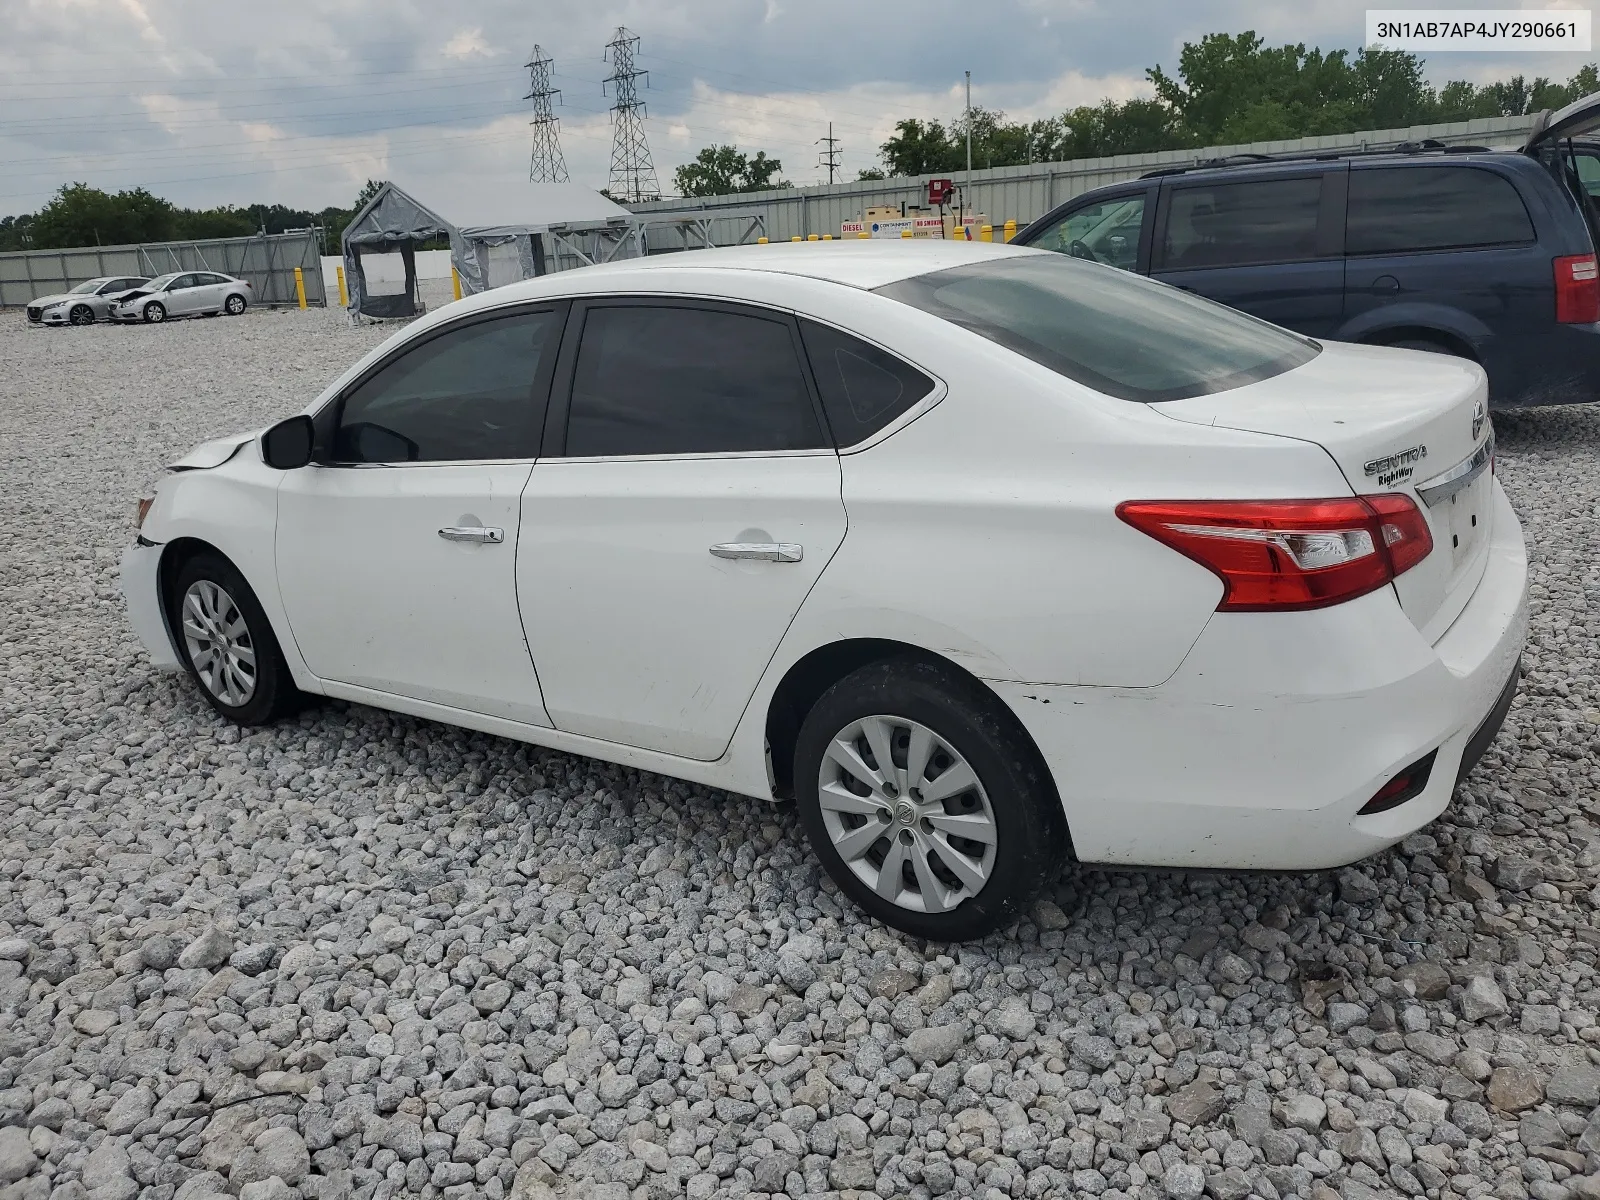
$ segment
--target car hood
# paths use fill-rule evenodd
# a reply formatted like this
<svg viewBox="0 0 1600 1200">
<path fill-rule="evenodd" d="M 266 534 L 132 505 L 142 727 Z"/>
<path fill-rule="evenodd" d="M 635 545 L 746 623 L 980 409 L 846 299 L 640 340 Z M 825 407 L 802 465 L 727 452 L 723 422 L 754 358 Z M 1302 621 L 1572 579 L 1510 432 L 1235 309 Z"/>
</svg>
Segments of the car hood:
<svg viewBox="0 0 1600 1200">
<path fill-rule="evenodd" d="M 184 471 L 212 469 L 230 460 L 242 446 L 257 438 L 261 431 L 257 430 L 230 435 L 211 440 L 198 445 L 181 458 L 168 465 L 168 470 L 178 472 Z"/>
<path fill-rule="evenodd" d="M 111 298 L 113 302 L 119 304 L 142 298 L 153 293 L 146 289 L 138 288 L 116 294 Z"/>
</svg>

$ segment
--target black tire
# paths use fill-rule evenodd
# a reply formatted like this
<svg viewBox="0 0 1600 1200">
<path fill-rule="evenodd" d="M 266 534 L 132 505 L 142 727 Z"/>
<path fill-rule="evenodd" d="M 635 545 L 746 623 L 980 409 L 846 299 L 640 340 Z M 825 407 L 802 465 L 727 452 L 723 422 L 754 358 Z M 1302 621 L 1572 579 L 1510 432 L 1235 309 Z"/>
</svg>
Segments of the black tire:
<svg viewBox="0 0 1600 1200">
<path fill-rule="evenodd" d="M 244 727 L 265 724 L 293 711 L 301 700 L 269 622 L 251 588 L 234 566 L 221 555 L 209 551 L 193 554 L 175 571 L 168 599 L 168 611 L 181 659 L 207 702 L 222 716 Z M 216 587 L 232 605 L 232 612 L 243 619 L 248 646 L 254 658 L 254 678 L 249 694 L 232 703 L 197 665 L 191 631 L 200 627 L 186 621 L 186 597 L 197 584 Z M 226 620 L 230 614 L 227 606 L 218 605 Z"/>
<path fill-rule="evenodd" d="M 164 322 L 167 316 L 167 312 L 163 304 L 157 301 L 150 301 L 143 307 L 142 314 L 145 323 L 159 323 Z"/>
<path fill-rule="evenodd" d="M 228 315 L 233 316 L 241 315 L 247 307 L 247 303 L 244 297 L 238 294 L 230 294 L 225 301 L 224 308 Z"/>
<path fill-rule="evenodd" d="M 94 312 L 87 304 L 77 304 L 69 311 L 69 323 L 75 326 L 81 326 L 93 324 L 95 320 Z"/>
<path fill-rule="evenodd" d="M 919 659 L 893 659 L 870 664 L 833 685 L 815 704 L 802 723 L 795 754 L 795 789 L 800 815 L 815 854 L 843 892 L 871 917 L 914 936 L 941 943 L 977 939 L 1020 919 L 1069 857 L 1067 831 L 1056 792 L 1036 751 L 1001 702 L 979 684 L 950 667 Z M 972 768 L 992 813 L 995 836 L 992 864 L 980 888 L 966 893 L 943 912 L 916 911 L 883 897 L 854 872 L 834 846 L 818 795 L 825 756 L 835 737 L 859 720 L 878 716 L 918 723 L 949 745 Z M 860 862 L 894 848 L 883 839 Z M 908 896 L 917 874 L 909 867 L 902 868 Z M 978 794 L 961 793 L 960 805 L 982 804 Z M 939 769 L 934 757 L 927 772 Z M 938 776 L 924 773 L 929 784 Z"/>
</svg>

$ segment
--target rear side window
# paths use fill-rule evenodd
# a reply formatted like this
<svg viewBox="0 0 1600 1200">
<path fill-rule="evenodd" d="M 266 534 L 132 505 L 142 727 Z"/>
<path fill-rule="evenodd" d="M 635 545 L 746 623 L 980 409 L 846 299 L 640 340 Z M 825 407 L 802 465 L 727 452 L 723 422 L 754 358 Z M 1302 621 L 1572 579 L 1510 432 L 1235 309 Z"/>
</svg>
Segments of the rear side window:
<svg viewBox="0 0 1600 1200">
<path fill-rule="evenodd" d="M 857 338 L 827 326 L 804 319 L 799 324 L 828 422 L 838 447 L 845 448 L 860 443 L 887 426 L 933 390 L 934 381 L 902 360 Z"/>
<path fill-rule="evenodd" d="M 1108 264 L 1126 270 L 1136 270 L 1146 196 L 1142 193 L 1107 200 L 1078 209 L 1028 239 L 1029 245 Z"/>
<path fill-rule="evenodd" d="M 440 462 L 528 458 L 537 454 L 541 406 L 534 403 L 534 385 L 560 335 L 561 313 L 548 311 L 523 313 L 477 322 L 445 332 L 400 355 L 348 394 L 343 403 L 334 440 L 334 459 L 344 463 Z"/>
<path fill-rule="evenodd" d="M 821 448 L 825 443 L 788 322 L 754 314 L 684 306 L 627 305 L 593 308 L 586 314 L 570 397 L 565 452 L 569 456 L 630 456 L 748 452 L 754 453 Z"/>
<path fill-rule="evenodd" d="M 1316 257 L 1316 235 L 1323 178 L 1317 176 L 1180 187 L 1172 190 L 1163 244 L 1164 269 L 1191 269 L 1306 260 Z"/>
<path fill-rule="evenodd" d="M 1522 200 L 1510 180 L 1494 172 L 1468 167 L 1428 167 L 1353 168 L 1349 180 L 1346 250 L 1350 254 L 1397 253 L 1425 250 L 1525 243 L 1534 241 L 1534 230 Z"/>
<path fill-rule="evenodd" d="M 877 289 L 880 294 L 899 300 L 977 333 L 1096 391 L 1128 401 L 1158 402 L 1219 392 L 1275 376 L 1312 359 L 1320 351 L 1315 343 L 1185 291 L 1113 269 L 1043 252 L 922 275 Z"/>
</svg>

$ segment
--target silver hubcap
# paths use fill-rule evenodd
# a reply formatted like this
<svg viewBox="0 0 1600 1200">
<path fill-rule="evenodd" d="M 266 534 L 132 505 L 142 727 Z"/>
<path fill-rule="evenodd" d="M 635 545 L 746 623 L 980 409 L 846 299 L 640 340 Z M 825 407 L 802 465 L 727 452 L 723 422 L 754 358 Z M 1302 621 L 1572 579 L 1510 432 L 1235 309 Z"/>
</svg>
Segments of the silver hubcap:
<svg viewBox="0 0 1600 1200">
<path fill-rule="evenodd" d="M 945 913 L 984 888 L 993 869 L 998 835 L 992 807 L 975 773 L 958 752 L 931 729 L 907 718 L 875 714 L 850 723 L 830 741 L 819 775 L 819 800 L 824 826 L 836 851 L 855 875 L 882 898 L 912 912 Z"/>
<path fill-rule="evenodd" d="M 147 310 L 146 314 L 148 319 L 153 322 L 158 322 L 164 319 L 165 314 L 163 309 L 159 306 L 155 305 L 151 305 Z"/>
<path fill-rule="evenodd" d="M 226 308 L 230 313 L 235 315 L 243 309 L 244 305 L 242 299 L 236 296 L 229 298 L 226 304 Z"/>
<path fill-rule="evenodd" d="M 233 599 L 225 590 L 212 581 L 200 580 L 191 585 L 185 594 L 182 607 L 182 627 L 188 653 L 199 679 L 212 695 L 229 706 L 238 707 L 248 702 L 254 693 L 257 678 L 256 657 L 248 625 Z"/>
</svg>

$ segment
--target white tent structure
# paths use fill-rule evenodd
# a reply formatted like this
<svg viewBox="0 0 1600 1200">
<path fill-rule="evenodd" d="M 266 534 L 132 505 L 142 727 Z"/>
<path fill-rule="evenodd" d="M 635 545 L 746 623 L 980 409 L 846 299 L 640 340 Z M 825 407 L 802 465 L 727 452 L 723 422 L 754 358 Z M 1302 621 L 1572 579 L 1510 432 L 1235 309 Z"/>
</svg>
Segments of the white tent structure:
<svg viewBox="0 0 1600 1200">
<path fill-rule="evenodd" d="M 446 219 L 437 207 L 387 182 L 347 225 L 342 242 L 351 315 L 378 318 L 412 317 L 423 309 L 416 285 L 414 255 L 418 244 L 437 238 L 449 238 L 452 264 L 465 295 L 535 276 L 655 252 L 715 246 L 713 225 L 732 223 L 732 244 L 743 244 L 765 231 L 763 210 L 729 210 L 642 218 L 578 183 L 531 183 L 514 195 L 492 200 L 464 197 L 458 202 L 471 220 Z M 360 259 L 374 253 L 400 253 L 405 263 L 403 291 L 397 292 L 368 284 Z M 647 231 L 655 231 L 657 245 L 648 245 Z"/>
</svg>

